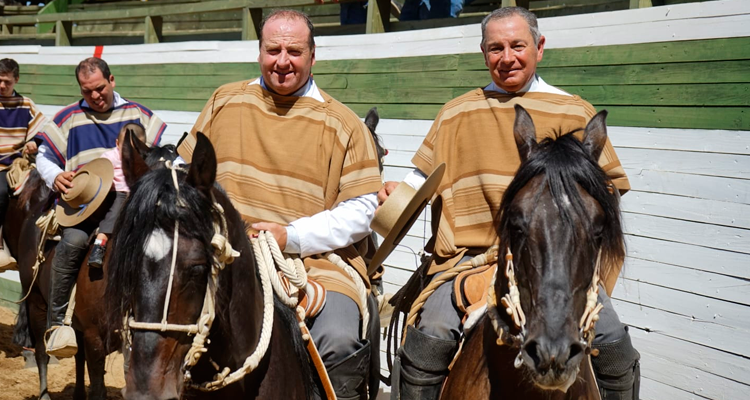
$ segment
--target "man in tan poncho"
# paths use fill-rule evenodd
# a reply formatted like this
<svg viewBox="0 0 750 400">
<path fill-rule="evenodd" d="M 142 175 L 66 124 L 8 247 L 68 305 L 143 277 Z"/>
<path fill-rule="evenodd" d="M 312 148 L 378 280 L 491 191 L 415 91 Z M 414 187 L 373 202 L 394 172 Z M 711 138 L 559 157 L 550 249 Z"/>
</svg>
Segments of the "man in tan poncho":
<svg viewBox="0 0 750 400">
<path fill-rule="evenodd" d="M 434 203 L 432 221 L 438 221 L 437 230 L 433 232 L 433 256 L 427 274 L 433 278 L 444 271 L 486 250 L 497 241 L 493 219 L 497 215 L 502 196 L 521 163 L 513 133 L 515 116 L 514 105 L 519 103 L 531 114 L 539 139 L 583 128 L 596 112 L 588 102 L 545 83 L 536 73 L 536 65 L 542 58 L 545 39 L 539 33 L 536 17 L 526 9 L 513 7 L 496 10 L 482 21 L 482 50 L 493 81 L 484 88 L 474 90 L 449 102 L 442 108 L 423 143 L 412 161 L 417 168 L 404 179 L 407 184 L 418 187 L 437 165 L 445 161 L 447 168 Z M 392 389 L 393 398 L 408 399 L 437 399 L 449 365 L 457 348 L 463 314 L 455 306 L 452 281 L 441 286 L 425 303 L 415 330 L 410 331 L 403 346 L 399 349 L 400 371 L 393 371 L 400 376 L 400 386 Z M 604 289 L 600 291 L 600 301 L 605 307 L 596 326 L 595 348 L 600 349 L 600 356 L 593 361 L 603 400 L 638 398 L 639 356 L 633 347 L 625 326 L 619 320 Z M 599 162 L 621 194 L 629 190 L 629 183 L 611 144 L 607 141 Z M 379 200 L 384 201 L 397 182 L 388 182 L 379 193 Z"/>
<path fill-rule="evenodd" d="M 381 186 L 376 148 L 366 127 L 351 110 L 319 89 L 310 75 L 316 57 L 312 24 L 306 15 L 295 11 L 284 10 L 273 13 L 262 22 L 259 61 L 261 78 L 228 84 L 217 89 L 204 108 L 191 133 L 178 148 L 179 155 L 189 162 L 194 148 L 196 131 L 203 132 L 213 144 L 217 157 L 217 178 L 244 219 L 251 224 L 251 233 L 263 230 L 272 232 L 283 252 L 302 255 L 310 276 L 328 289 L 326 302 L 321 312 L 311 320 L 310 329 L 339 399 L 358 399 L 363 396 L 369 364 L 370 343 L 360 339 L 360 307 L 364 307 L 352 278 L 320 254 L 333 251 L 357 271 L 369 291 L 366 265 L 352 245 L 369 235 L 369 225 L 377 205 L 376 193 Z"/>
</svg>

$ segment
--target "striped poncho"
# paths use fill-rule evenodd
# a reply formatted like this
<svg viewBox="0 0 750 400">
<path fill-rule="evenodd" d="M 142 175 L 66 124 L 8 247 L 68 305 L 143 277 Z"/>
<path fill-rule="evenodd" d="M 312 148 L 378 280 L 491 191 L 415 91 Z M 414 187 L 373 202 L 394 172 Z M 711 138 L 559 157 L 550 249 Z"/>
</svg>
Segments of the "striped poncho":
<svg viewBox="0 0 750 400">
<path fill-rule="evenodd" d="M 8 154 L 18 150 L 23 144 L 36 136 L 44 121 L 44 117 L 31 99 L 20 95 L 15 91 L 13 97 L 0 97 L 0 159 L 0 168 L 10 164 L 18 155 L 5 158 Z"/>
<path fill-rule="evenodd" d="M 590 104 L 579 97 L 537 92 L 518 94 L 504 94 L 476 89 L 449 102 L 442 108 L 424 141 L 412 160 L 413 164 L 425 174 L 431 173 L 434 167 L 442 162 L 446 163 L 447 168 L 434 200 L 433 212 L 432 221 L 439 221 L 437 231 L 433 233 L 435 258 L 429 272 L 434 273 L 450 268 L 469 250 L 480 252 L 495 244 L 497 239 L 493 222 L 499 210 L 502 197 L 521 163 L 513 133 L 515 117 L 514 104 L 520 104 L 529 112 L 534 122 L 539 140 L 583 128 L 596 112 Z M 629 182 L 609 140 L 598 162 L 621 192 L 629 190 Z"/>
<path fill-rule="evenodd" d="M 215 149 L 217 157 L 217 180 L 222 186 L 245 221 L 251 224 L 257 222 L 271 222 L 287 225 L 294 220 L 331 209 L 343 201 L 378 191 L 381 186 L 376 150 L 371 136 L 366 127 L 351 110 L 321 91 L 323 102 L 307 97 L 279 96 L 264 89 L 250 80 L 225 85 L 216 90 L 199 117 L 191 133 L 178 148 L 179 153 L 188 163 L 192 158 L 196 132 L 200 131 L 208 137 Z M 304 259 L 309 274 L 328 289 L 342 293 L 357 301 L 359 297 L 349 277 L 324 258 L 315 256 Z M 352 245 L 335 252 L 355 268 L 369 286 L 364 262 Z"/>
</svg>

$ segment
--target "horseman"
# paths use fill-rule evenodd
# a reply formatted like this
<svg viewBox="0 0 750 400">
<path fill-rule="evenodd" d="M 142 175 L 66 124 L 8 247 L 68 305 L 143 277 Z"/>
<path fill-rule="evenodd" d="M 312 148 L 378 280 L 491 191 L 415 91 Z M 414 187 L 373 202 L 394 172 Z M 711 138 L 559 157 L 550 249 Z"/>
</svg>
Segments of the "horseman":
<svg viewBox="0 0 750 400">
<path fill-rule="evenodd" d="M 19 65 L 14 59 L 5 58 L 0 61 L 0 247 L 0 272 L 14 268 L 16 261 L 10 254 L 2 238 L 2 229 L 11 194 L 18 188 L 10 188 L 11 182 L 8 178 L 9 168 L 14 160 L 21 157 L 18 153 L 19 149 L 26 154 L 37 154 L 37 143 L 32 139 L 39 138 L 37 134 L 43 123 L 44 117 L 32 100 L 19 94 L 13 89 L 19 80 Z"/>
<path fill-rule="evenodd" d="M 325 304 L 317 316 L 309 319 L 310 331 L 339 399 L 359 399 L 365 396 L 371 343 L 361 338 L 360 321 L 367 306 L 362 300 L 363 292 L 369 295 L 370 283 L 365 262 L 353 245 L 368 236 L 370 222 L 377 206 L 377 192 L 381 185 L 376 148 L 367 128 L 352 111 L 320 89 L 310 74 L 315 61 L 315 47 L 312 23 L 305 14 L 290 10 L 281 10 L 268 15 L 261 23 L 258 60 L 261 77 L 225 85 L 217 89 L 208 101 L 190 134 L 177 149 L 186 162 L 192 159 L 197 132 L 203 132 L 213 144 L 217 159 L 217 179 L 247 223 L 250 234 L 263 230 L 271 232 L 285 254 L 298 254 L 303 260 L 309 276 L 328 289 Z M 356 276 L 351 276 L 324 256 L 332 251 L 356 270 Z"/>
<path fill-rule="evenodd" d="M 105 61 L 94 56 L 80 62 L 74 71 L 83 98 L 59 111 L 40 133 L 43 139 L 37 160 L 37 168 L 48 187 L 60 194 L 67 194 L 73 187 L 73 179 L 77 170 L 109 150 L 116 148 L 116 141 L 121 128 L 128 123 L 141 124 L 146 130 L 148 144 L 158 145 L 166 126 L 152 111 L 141 105 L 123 98 L 115 90 L 115 79 Z M 77 278 L 78 271 L 88 248 L 89 238 L 100 222 L 87 218 L 63 229 L 62 238 L 56 248 L 51 270 L 48 304 L 48 330 L 45 336 L 47 353 L 59 357 L 73 356 L 78 348 L 72 328 L 62 325 L 72 288 Z"/>
<path fill-rule="evenodd" d="M 593 106 L 580 98 L 548 84 L 536 73 L 537 63 L 542 60 L 545 38 L 540 34 L 535 15 L 524 8 L 510 7 L 496 10 L 483 20 L 481 49 L 492 80 L 486 87 L 473 90 L 449 102 L 442 108 L 423 143 L 412 160 L 416 168 L 403 181 L 418 188 L 438 164 L 445 162 L 447 167 L 432 209 L 432 222 L 439 221 L 428 246 L 432 256 L 417 273 L 425 273 L 429 283 L 454 266 L 484 252 L 497 242 L 495 221 L 503 194 L 521 163 L 512 129 L 515 119 L 514 104 L 520 104 L 530 113 L 536 126 L 538 139 L 566 133 L 584 126 L 596 114 Z M 393 370 L 400 387 L 393 389 L 392 399 L 437 399 L 450 364 L 458 348 L 464 314 L 457 306 L 453 280 L 441 286 L 426 300 L 415 325 L 407 328 L 407 335 L 398 355 L 400 367 Z M 606 290 L 599 290 L 599 302 L 605 306 L 599 315 L 593 347 L 599 351 L 593 365 L 603 399 L 638 399 L 639 353 L 632 347 L 630 336 L 614 311 L 609 296 L 621 266 L 616 266 L 614 276 L 602 277 Z M 598 162 L 621 194 L 629 190 L 629 183 L 611 144 L 608 140 Z M 378 194 L 379 201 L 384 201 L 396 186 L 397 182 L 387 182 Z"/>
</svg>

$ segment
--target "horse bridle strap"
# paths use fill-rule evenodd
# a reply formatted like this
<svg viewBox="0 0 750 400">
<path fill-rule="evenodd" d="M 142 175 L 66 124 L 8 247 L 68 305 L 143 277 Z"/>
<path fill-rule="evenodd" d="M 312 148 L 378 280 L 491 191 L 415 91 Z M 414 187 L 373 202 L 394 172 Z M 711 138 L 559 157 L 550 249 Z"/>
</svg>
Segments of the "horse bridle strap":
<svg viewBox="0 0 750 400">
<path fill-rule="evenodd" d="M 505 258 L 506 262 L 505 274 L 508 280 L 508 292 L 501 298 L 501 302 L 507 314 L 511 316 L 515 325 L 521 332 L 516 335 L 510 334 L 508 325 L 501 319 L 497 309 L 497 297 L 495 292 L 496 270 L 489 288 L 487 302 L 487 311 L 494 329 L 498 335 L 497 344 L 520 348 L 526 337 L 526 319 L 520 299 L 520 294 L 515 277 L 515 268 L 513 262 L 513 255 L 508 245 Z M 581 342 L 589 350 L 593 340 L 593 330 L 595 323 L 599 318 L 598 314 L 604 306 L 598 302 L 599 279 L 601 264 L 601 247 L 597 256 L 595 269 L 590 287 L 587 291 L 587 299 L 584 311 L 579 323 Z M 513 364 L 517 369 L 522 365 L 521 351 Z"/>
</svg>

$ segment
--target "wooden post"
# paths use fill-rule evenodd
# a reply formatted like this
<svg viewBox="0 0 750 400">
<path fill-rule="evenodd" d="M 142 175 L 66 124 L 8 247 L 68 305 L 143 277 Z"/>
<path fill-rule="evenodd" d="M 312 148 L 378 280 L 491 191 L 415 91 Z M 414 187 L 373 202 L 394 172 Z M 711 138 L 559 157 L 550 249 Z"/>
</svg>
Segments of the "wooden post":
<svg viewBox="0 0 750 400">
<path fill-rule="evenodd" d="M 631 9 L 652 7 L 653 6 L 652 1 L 653 0 L 630 0 L 630 7 Z"/>
<path fill-rule="evenodd" d="M 55 28 L 56 33 L 55 46 L 70 46 L 72 41 L 72 21 L 56 21 Z"/>
<path fill-rule="evenodd" d="M 382 33 L 390 30 L 390 0 L 369 0 L 367 8 L 367 12 L 366 33 Z"/>
<path fill-rule="evenodd" d="M 162 30 L 163 22 L 163 18 L 160 16 L 145 16 L 144 44 L 155 43 L 160 43 L 163 39 Z"/>
<path fill-rule="evenodd" d="M 52 2 L 48 2 L 46 6 L 40 11 L 40 14 L 59 13 L 68 12 L 68 6 L 71 1 L 69 0 L 53 0 Z M 53 23 L 38 23 L 37 26 L 37 33 L 46 33 L 51 32 L 57 26 Z M 75 2 L 80 3 L 81 1 Z"/>
<path fill-rule="evenodd" d="M 501 5 L 503 7 L 522 7 L 528 9 L 529 9 L 529 0 L 502 0 Z"/>
<path fill-rule="evenodd" d="M 241 10 L 242 16 L 242 35 L 241 40 L 258 40 L 260 36 L 260 26 L 262 19 L 262 8 L 244 8 Z"/>
<path fill-rule="evenodd" d="M 3 24 L 2 27 L 2 35 L 12 35 L 13 33 L 13 25 L 5 24 Z"/>
</svg>

